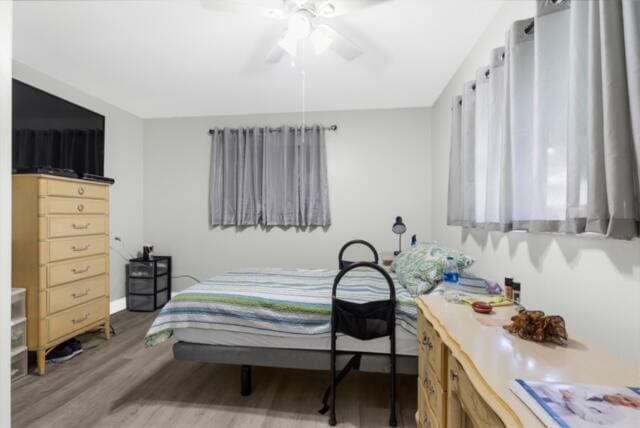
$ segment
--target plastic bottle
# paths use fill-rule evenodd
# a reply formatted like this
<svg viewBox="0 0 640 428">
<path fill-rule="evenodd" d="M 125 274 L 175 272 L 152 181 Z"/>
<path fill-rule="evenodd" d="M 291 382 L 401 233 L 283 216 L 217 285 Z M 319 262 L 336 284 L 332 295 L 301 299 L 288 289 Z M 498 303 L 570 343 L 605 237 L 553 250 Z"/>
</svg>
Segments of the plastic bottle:
<svg viewBox="0 0 640 428">
<path fill-rule="evenodd" d="M 459 273 L 457 265 L 453 257 L 449 256 L 445 262 L 443 275 L 444 277 L 444 281 L 448 283 L 457 283 L 459 279 Z"/>
<path fill-rule="evenodd" d="M 513 300 L 513 278 L 509 277 L 505 277 L 504 286 L 505 284 L 505 297 L 508 299 Z"/>
</svg>

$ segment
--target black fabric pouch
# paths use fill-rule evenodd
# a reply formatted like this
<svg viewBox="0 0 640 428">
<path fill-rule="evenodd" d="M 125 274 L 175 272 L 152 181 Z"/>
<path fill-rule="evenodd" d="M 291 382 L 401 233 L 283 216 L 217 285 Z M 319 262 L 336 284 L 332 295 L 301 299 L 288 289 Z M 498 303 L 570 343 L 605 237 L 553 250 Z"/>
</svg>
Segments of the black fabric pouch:
<svg viewBox="0 0 640 428">
<path fill-rule="evenodd" d="M 333 304 L 335 331 L 341 333 L 363 340 L 369 340 L 390 335 L 394 316 L 395 305 L 393 300 L 387 300 L 375 301 L 364 303 L 358 303 L 342 300 L 336 298 Z"/>
</svg>

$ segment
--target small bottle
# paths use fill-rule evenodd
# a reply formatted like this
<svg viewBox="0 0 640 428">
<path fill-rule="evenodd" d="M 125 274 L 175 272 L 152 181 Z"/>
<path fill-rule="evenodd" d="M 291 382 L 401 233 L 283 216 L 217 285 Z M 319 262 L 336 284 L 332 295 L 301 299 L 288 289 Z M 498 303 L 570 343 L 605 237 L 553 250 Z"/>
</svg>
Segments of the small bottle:
<svg viewBox="0 0 640 428">
<path fill-rule="evenodd" d="M 459 273 L 457 265 L 452 256 L 448 256 L 445 262 L 443 275 L 444 277 L 444 281 L 448 283 L 457 283 L 459 279 Z"/>
<path fill-rule="evenodd" d="M 513 296 L 512 300 L 516 303 L 520 304 L 521 292 L 521 284 L 518 282 L 513 282 L 512 285 L 513 293 L 512 291 Z"/>
<path fill-rule="evenodd" d="M 506 276 L 504 281 L 505 289 L 505 297 L 510 300 L 513 300 L 513 286 L 512 288 L 513 282 L 513 278 L 507 277 Z"/>
</svg>

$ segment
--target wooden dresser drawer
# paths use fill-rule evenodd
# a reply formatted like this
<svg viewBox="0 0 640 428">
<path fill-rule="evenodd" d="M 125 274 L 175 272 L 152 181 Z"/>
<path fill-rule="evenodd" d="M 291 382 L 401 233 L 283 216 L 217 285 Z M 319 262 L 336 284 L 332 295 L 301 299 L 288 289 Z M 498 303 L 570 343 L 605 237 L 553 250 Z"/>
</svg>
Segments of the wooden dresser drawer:
<svg viewBox="0 0 640 428">
<path fill-rule="evenodd" d="M 108 254 L 108 238 L 105 236 L 97 236 L 95 237 L 62 239 L 47 241 L 42 241 L 40 244 L 41 257 L 40 262 L 45 263 L 95 255 L 102 254 Z"/>
<path fill-rule="evenodd" d="M 68 262 L 58 263 L 47 266 L 47 285 L 50 287 L 83 279 L 99 275 L 106 273 L 108 268 L 106 255 L 97 257 L 81 259 Z"/>
<path fill-rule="evenodd" d="M 438 382 L 446 389 L 446 354 L 444 346 L 438 332 L 427 321 L 426 336 L 426 341 L 425 346 L 427 354 L 427 359 L 435 375 Z"/>
<path fill-rule="evenodd" d="M 417 338 L 420 346 L 425 347 L 427 343 L 427 328 L 432 328 L 421 311 L 418 312 L 417 333 Z"/>
<path fill-rule="evenodd" d="M 418 423 L 420 428 L 439 428 L 440 426 L 437 419 L 433 414 L 427 403 L 427 393 L 423 385 L 418 380 Z"/>
<path fill-rule="evenodd" d="M 108 229 L 108 217 L 104 216 L 75 216 L 71 217 L 43 217 L 41 226 L 42 230 L 41 239 L 79 236 L 104 234 Z"/>
<path fill-rule="evenodd" d="M 452 398 L 448 400 L 449 402 L 450 423 L 454 423 L 461 418 L 454 414 L 459 412 L 455 411 L 456 406 L 455 401 L 459 400 L 467 418 L 471 420 L 475 426 L 480 426 L 490 428 L 500 428 L 506 426 L 503 422 L 477 391 L 470 380 L 460 363 L 449 353 L 448 358 L 448 362 L 450 378 L 450 394 Z"/>
<path fill-rule="evenodd" d="M 108 280 L 108 276 L 103 275 L 91 278 L 75 282 L 68 285 L 53 288 L 48 291 L 48 314 L 53 314 L 90 301 L 107 294 Z"/>
<path fill-rule="evenodd" d="M 97 199 L 108 199 L 108 187 L 106 186 L 83 182 L 67 181 L 63 180 L 47 179 L 44 185 L 43 193 L 49 196 L 56 196 L 73 197 Z"/>
<path fill-rule="evenodd" d="M 48 340 L 53 341 L 83 328 L 89 325 L 104 319 L 106 315 L 105 310 L 108 306 L 105 297 L 76 307 L 52 316 L 47 320 L 48 328 Z"/>
<path fill-rule="evenodd" d="M 45 198 L 40 200 L 43 206 L 40 214 L 106 214 L 108 213 L 108 200 L 71 198 Z"/>
<path fill-rule="evenodd" d="M 427 365 L 426 376 L 421 382 L 427 396 L 428 404 L 439 425 L 443 426 L 445 425 L 446 403 L 446 394 L 442 386 L 436 377 L 433 370 L 430 365 Z"/>
</svg>

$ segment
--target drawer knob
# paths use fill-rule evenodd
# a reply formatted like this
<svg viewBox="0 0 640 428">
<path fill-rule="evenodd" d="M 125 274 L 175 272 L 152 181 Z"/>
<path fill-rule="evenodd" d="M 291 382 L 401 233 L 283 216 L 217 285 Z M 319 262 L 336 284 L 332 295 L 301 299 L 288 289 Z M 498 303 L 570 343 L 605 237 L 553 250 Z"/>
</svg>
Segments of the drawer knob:
<svg viewBox="0 0 640 428">
<path fill-rule="evenodd" d="M 73 223 L 72 226 L 73 229 L 80 230 L 87 229 L 90 225 L 91 223 L 89 222 L 84 224 L 79 224 Z"/>
<path fill-rule="evenodd" d="M 79 298 L 83 297 L 88 295 L 90 291 L 91 290 L 87 288 L 84 293 L 72 293 L 72 298 L 76 299 Z"/>
<path fill-rule="evenodd" d="M 79 204 L 77 205 L 77 209 L 79 212 L 83 212 L 85 207 L 84 206 L 83 204 Z"/>
<path fill-rule="evenodd" d="M 78 324 L 83 322 L 87 320 L 91 314 L 87 313 L 81 318 L 75 319 L 72 319 L 72 323 L 74 324 Z"/>
<path fill-rule="evenodd" d="M 78 189 L 78 194 L 80 195 L 84 195 L 85 191 L 85 189 L 81 186 L 79 186 Z"/>
<path fill-rule="evenodd" d="M 450 373 L 452 380 L 457 380 L 459 376 L 457 372 L 455 371 L 450 371 Z"/>
<path fill-rule="evenodd" d="M 80 269 L 72 268 L 71 270 L 73 274 L 80 274 L 88 272 L 90 268 L 90 265 L 87 265 L 84 269 Z"/>
<path fill-rule="evenodd" d="M 74 252 L 81 252 L 86 251 L 90 248 L 90 244 L 86 244 L 86 245 L 81 247 L 75 246 L 75 245 L 71 247 Z"/>
</svg>

